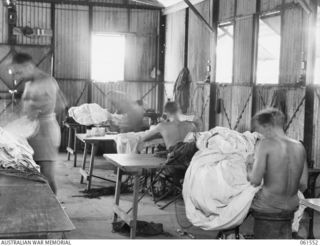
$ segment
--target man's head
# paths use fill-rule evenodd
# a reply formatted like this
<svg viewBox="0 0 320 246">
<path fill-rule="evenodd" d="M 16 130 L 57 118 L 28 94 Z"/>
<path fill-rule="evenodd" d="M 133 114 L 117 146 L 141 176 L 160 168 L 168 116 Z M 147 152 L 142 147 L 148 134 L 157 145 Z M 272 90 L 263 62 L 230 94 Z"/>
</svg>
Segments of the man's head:
<svg viewBox="0 0 320 246">
<path fill-rule="evenodd" d="M 177 116 L 178 112 L 179 112 L 179 108 L 177 103 L 175 102 L 167 102 L 164 107 L 164 111 L 167 115 L 169 119 L 171 119 L 176 116 Z"/>
<path fill-rule="evenodd" d="M 263 135 L 267 135 L 270 131 L 271 129 L 275 129 L 275 128 L 283 130 L 284 125 L 285 121 L 285 117 L 283 113 L 279 110 L 274 108 L 268 108 L 258 112 L 253 118 L 252 122 L 253 124 L 254 130 L 262 134 Z"/>
<path fill-rule="evenodd" d="M 34 65 L 32 57 L 28 54 L 24 53 L 18 53 L 13 56 L 11 64 L 10 71 L 13 75 L 13 79 L 19 81 L 23 80 L 26 81 L 32 79 L 32 78 L 34 74 L 35 65 Z"/>
</svg>

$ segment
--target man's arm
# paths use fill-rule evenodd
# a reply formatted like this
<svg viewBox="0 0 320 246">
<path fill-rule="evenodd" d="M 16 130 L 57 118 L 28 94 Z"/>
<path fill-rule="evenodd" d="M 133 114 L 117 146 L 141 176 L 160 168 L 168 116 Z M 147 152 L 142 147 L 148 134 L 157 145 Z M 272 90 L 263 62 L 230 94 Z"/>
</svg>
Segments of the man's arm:
<svg viewBox="0 0 320 246">
<path fill-rule="evenodd" d="M 160 134 L 161 125 L 160 124 L 162 123 L 159 124 L 147 132 L 147 134 L 141 138 L 140 143 L 138 145 L 137 150 L 140 152 L 142 149 L 144 145 L 144 142 L 147 141 L 153 137 L 159 134 Z"/>
<path fill-rule="evenodd" d="M 259 186 L 261 183 L 263 179 L 265 173 L 267 160 L 268 146 L 270 146 L 270 143 L 268 143 L 268 140 L 263 140 L 261 142 L 257 148 L 257 152 L 255 154 L 255 160 L 252 168 L 251 169 L 249 164 L 249 170 L 247 170 L 247 177 L 249 182 L 254 186 Z"/>
<path fill-rule="evenodd" d="M 304 149 L 304 165 L 302 175 L 300 180 L 299 189 L 302 193 L 303 192 L 308 188 L 308 168 L 306 158 L 306 154 Z"/>
</svg>

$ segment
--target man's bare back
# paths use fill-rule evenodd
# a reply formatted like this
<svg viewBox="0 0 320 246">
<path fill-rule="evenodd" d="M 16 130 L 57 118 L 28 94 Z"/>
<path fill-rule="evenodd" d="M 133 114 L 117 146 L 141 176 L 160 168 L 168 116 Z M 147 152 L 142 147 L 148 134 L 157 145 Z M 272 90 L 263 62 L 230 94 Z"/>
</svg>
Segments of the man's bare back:
<svg viewBox="0 0 320 246">
<path fill-rule="evenodd" d="M 179 142 L 182 142 L 189 132 L 195 132 L 196 130 L 194 123 L 186 121 L 176 121 L 172 122 L 163 122 L 159 124 L 159 131 L 164 140 L 167 149 L 175 145 Z"/>
<path fill-rule="evenodd" d="M 271 138 L 263 139 L 259 147 L 258 155 L 262 153 L 264 155 L 255 157 L 260 160 L 265 157 L 266 164 L 265 173 L 263 179 L 263 185 L 262 189 L 270 193 L 275 195 L 289 198 L 293 196 L 296 196 L 299 188 L 300 182 L 301 177 L 303 172 L 305 161 L 305 152 L 304 148 L 300 142 L 294 140 L 285 136 L 283 137 Z"/>
</svg>

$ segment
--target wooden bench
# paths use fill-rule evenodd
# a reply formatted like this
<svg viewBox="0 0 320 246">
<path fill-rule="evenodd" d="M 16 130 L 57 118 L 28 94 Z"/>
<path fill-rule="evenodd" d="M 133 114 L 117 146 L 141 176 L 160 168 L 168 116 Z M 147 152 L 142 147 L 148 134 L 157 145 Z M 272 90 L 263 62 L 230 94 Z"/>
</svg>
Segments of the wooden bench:
<svg viewBox="0 0 320 246">
<path fill-rule="evenodd" d="M 48 184 L 26 179 L 27 178 L 10 176 L 5 174 L 5 171 L 0 171 L 0 238 L 47 238 L 51 235 L 61 234 L 61 238 L 65 232 L 73 231 L 75 228 L 53 193 Z"/>
</svg>

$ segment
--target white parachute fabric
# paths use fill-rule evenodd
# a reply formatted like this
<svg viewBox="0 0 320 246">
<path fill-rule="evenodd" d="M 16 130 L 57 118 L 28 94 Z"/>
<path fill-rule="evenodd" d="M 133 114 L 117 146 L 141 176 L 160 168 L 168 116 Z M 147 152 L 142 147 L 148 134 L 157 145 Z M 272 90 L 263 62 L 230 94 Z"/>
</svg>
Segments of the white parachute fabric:
<svg viewBox="0 0 320 246">
<path fill-rule="evenodd" d="M 246 217 L 251 205 L 252 199 L 259 188 L 254 188 L 247 180 L 246 167 L 245 163 L 248 155 L 251 155 L 254 151 L 254 146 L 259 136 L 257 133 L 246 132 L 242 134 L 238 132 L 222 127 L 217 127 L 209 131 L 202 133 L 197 141 L 197 146 L 199 150 L 194 156 L 186 173 L 183 186 L 183 196 L 186 208 L 186 215 L 192 224 L 206 230 L 220 230 L 234 227 L 241 224 Z"/>
</svg>

